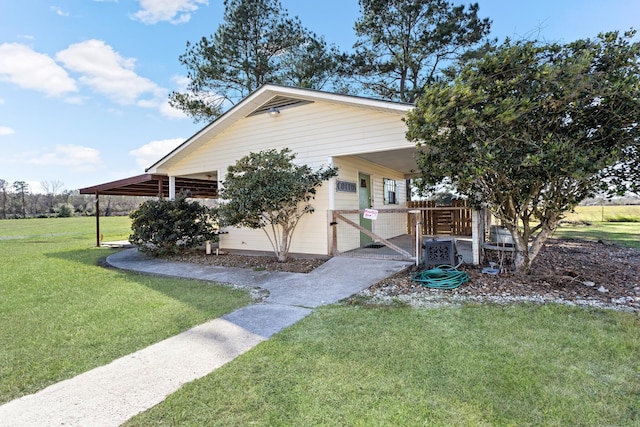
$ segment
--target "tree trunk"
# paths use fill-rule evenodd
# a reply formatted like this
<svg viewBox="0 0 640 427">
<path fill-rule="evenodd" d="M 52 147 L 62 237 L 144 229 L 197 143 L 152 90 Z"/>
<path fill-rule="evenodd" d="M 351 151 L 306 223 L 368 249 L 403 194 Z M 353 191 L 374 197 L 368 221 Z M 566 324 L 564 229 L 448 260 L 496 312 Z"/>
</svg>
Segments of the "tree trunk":
<svg viewBox="0 0 640 427">
<path fill-rule="evenodd" d="M 281 238 L 281 240 L 278 245 L 278 250 L 276 254 L 277 256 L 278 262 L 286 262 L 288 258 L 289 249 L 290 243 L 290 238 L 291 230 L 287 227 L 283 227 Z"/>
<path fill-rule="evenodd" d="M 528 275 L 531 273 L 531 261 L 529 251 L 528 241 L 518 230 L 510 229 L 514 242 L 514 256 L 514 262 L 516 271 L 521 274 Z"/>
<path fill-rule="evenodd" d="M 553 234 L 557 226 L 557 220 L 553 223 L 544 225 L 538 234 L 533 240 L 531 245 L 529 246 L 528 240 L 517 228 L 509 229 L 513 237 L 515 248 L 515 257 L 514 261 L 516 271 L 520 274 L 527 275 L 531 274 L 531 264 L 538 254 L 546 240 Z"/>
</svg>

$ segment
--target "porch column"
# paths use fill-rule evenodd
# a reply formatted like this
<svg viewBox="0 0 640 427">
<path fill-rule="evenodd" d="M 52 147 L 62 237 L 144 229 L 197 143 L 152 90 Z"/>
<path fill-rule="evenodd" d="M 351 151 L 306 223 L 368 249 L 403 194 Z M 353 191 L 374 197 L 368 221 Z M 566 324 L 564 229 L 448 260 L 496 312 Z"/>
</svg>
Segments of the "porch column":
<svg viewBox="0 0 640 427">
<path fill-rule="evenodd" d="M 169 200 L 175 200 L 176 194 L 175 176 L 169 176 Z"/>
<path fill-rule="evenodd" d="M 472 210 L 472 247 L 473 265 L 480 265 L 481 251 L 481 244 L 483 243 L 482 220 L 479 210 Z"/>
<path fill-rule="evenodd" d="M 331 211 L 335 210 L 335 203 L 336 181 L 337 177 L 332 177 L 329 181 L 329 210 L 332 210 Z M 333 167 L 334 165 L 332 156 L 331 156 L 329 157 L 328 158 L 328 165 L 329 167 Z"/>
<path fill-rule="evenodd" d="M 327 213 L 329 226 L 327 231 L 328 255 L 335 256 L 337 252 L 337 223 L 335 215 L 335 203 L 336 181 L 336 176 L 329 179 L 329 207 Z M 333 167 L 333 156 L 328 156 L 328 163 L 329 167 Z"/>
<path fill-rule="evenodd" d="M 217 202 L 221 204 L 222 200 L 220 196 L 220 192 L 223 188 L 223 178 L 222 180 L 223 175 L 223 171 L 222 169 L 218 169 L 216 173 L 217 174 L 216 178 L 217 182 L 217 194 L 218 192 Z"/>
</svg>

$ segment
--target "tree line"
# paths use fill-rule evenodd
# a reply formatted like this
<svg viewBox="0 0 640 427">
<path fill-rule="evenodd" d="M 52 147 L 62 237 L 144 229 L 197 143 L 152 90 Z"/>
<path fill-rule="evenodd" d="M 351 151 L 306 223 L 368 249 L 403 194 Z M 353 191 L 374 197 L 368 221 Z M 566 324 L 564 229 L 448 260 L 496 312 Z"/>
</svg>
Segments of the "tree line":
<svg viewBox="0 0 640 427">
<path fill-rule="evenodd" d="M 95 215 L 95 195 L 80 195 L 78 190 L 67 190 L 63 188 L 63 183 L 59 181 L 46 181 L 40 182 L 41 191 L 37 192 L 32 191 L 28 183 L 24 181 L 15 181 L 11 183 L 0 178 L 0 219 L 34 218 L 39 217 L 67 217 L 81 215 Z M 141 203 L 142 199 L 138 197 L 124 196 L 105 196 L 101 203 L 100 215 L 111 216 L 127 215 Z"/>
</svg>

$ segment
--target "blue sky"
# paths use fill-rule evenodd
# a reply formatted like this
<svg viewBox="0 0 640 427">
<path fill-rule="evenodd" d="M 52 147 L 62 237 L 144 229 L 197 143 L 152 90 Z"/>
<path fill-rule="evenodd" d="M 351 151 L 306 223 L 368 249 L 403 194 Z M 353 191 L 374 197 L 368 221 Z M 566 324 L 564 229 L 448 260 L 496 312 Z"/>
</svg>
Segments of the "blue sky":
<svg viewBox="0 0 640 427">
<path fill-rule="evenodd" d="M 62 183 L 65 190 L 72 190 L 138 174 L 202 127 L 167 105 L 167 94 L 184 87 L 186 72 L 177 59 L 184 51 L 187 40 L 195 41 L 214 32 L 223 16 L 222 0 L 0 0 L 0 178 L 11 183 L 18 180 L 28 182 L 32 191 L 38 192 L 42 181 Z M 480 16 L 493 19 L 493 37 L 534 38 L 563 42 L 594 36 L 599 32 L 640 27 L 640 0 L 480 0 Z M 355 43 L 353 24 L 359 15 L 358 0 L 280 0 L 291 15 L 299 16 L 304 25 L 346 51 Z"/>
</svg>

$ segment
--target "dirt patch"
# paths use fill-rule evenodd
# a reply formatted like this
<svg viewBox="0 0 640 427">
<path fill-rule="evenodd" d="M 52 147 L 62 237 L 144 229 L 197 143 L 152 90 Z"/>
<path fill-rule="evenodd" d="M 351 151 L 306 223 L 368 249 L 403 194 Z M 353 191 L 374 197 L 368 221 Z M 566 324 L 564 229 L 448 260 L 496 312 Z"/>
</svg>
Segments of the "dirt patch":
<svg viewBox="0 0 640 427">
<path fill-rule="evenodd" d="M 579 305 L 620 308 L 640 311 L 640 250 L 594 242 L 578 240 L 550 239 L 532 264 L 532 275 L 503 274 L 493 275 L 482 273 L 482 267 L 464 266 L 460 268 L 470 276 L 470 281 L 453 290 L 440 290 L 427 288 L 411 280 L 416 271 L 406 271 L 379 282 L 367 290 L 365 294 L 381 299 L 396 297 L 407 302 L 425 300 L 433 301 L 438 299 L 492 301 L 496 302 L 525 301 L 541 302 L 556 301 Z"/>
</svg>

